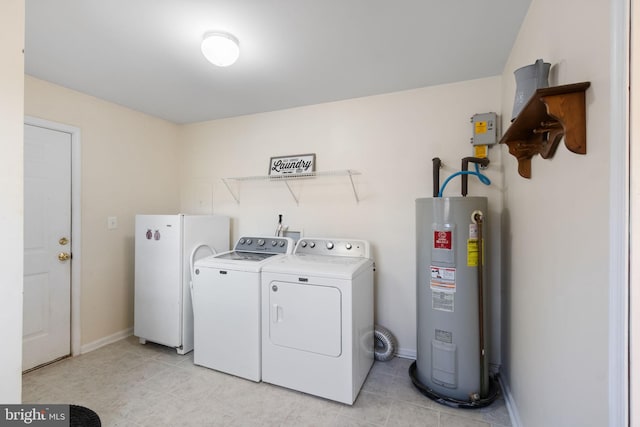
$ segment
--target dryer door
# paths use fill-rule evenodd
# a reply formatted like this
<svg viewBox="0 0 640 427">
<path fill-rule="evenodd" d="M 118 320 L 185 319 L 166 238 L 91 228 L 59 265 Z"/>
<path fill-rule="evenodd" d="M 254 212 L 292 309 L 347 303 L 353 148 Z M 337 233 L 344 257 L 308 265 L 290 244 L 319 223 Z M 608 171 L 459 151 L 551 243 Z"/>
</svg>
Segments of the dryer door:
<svg viewBox="0 0 640 427">
<path fill-rule="evenodd" d="M 306 351 L 328 356 L 337 357 L 341 355 L 341 328 L 342 324 L 341 313 L 341 293 L 339 289 L 334 287 L 274 281 L 270 283 L 269 298 L 269 335 L 271 342 L 276 345 Z"/>
</svg>

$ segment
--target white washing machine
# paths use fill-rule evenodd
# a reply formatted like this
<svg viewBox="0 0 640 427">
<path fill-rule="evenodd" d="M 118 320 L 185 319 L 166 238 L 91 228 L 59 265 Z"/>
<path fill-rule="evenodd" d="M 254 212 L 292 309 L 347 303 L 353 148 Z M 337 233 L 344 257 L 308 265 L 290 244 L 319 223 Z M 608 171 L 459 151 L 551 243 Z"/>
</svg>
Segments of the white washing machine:
<svg viewBox="0 0 640 427">
<path fill-rule="evenodd" d="M 206 367 L 258 382 L 261 378 L 261 269 L 269 262 L 293 251 L 294 243 L 290 238 L 278 237 L 252 237 L 240 237 L 233 250 L 198 260 L 194 265 L 194 276 L 192 285 L 194 317 L 194 363 Z"/>
<path fill-rule="evenodd" d="M 355 400 L 372 365 L 374 358 L 373 276 L 374 264 L 370 254 L 370 246 L 367 241 L 359 240 L 319 238 L 304 238 L 298 242 L 292 255 L 275 260 L 264 266 L 262 273 L 262 381 L 351 405 Z"/>
</svg>

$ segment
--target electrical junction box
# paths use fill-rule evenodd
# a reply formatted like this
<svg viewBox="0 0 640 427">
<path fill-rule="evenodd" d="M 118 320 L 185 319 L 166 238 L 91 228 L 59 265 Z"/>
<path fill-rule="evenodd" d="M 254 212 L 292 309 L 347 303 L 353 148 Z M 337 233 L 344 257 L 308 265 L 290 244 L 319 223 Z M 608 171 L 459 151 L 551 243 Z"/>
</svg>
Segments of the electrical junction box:
<svg viewBox="0 0 640 427">
<path fill-rule="evenodd" d="M 496 113 L 491 112 L 489 113 L 476 114 L 472 116 L 471 121 L 473 128 L 473 136 L 471 139 L 471 143 L 475 146 L 486 145 L 492 145 L 498 142 L 498 134 L 497 130 L 498 124 L 498 117 Z"/>
</svg>

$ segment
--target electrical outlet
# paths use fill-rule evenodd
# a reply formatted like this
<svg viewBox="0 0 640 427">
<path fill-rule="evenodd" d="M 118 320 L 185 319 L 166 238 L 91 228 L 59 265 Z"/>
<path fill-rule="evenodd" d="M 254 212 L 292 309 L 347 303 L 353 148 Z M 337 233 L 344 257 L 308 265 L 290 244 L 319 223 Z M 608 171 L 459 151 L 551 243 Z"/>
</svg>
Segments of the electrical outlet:
<svg viewBox="0 0 640 427">
<path fill-rule="evenodd" d="M 110 230 L 117 229 L 118 225 L 116 216 L 111 216 L 107 218 L 107 229 Z"/>
</svg>

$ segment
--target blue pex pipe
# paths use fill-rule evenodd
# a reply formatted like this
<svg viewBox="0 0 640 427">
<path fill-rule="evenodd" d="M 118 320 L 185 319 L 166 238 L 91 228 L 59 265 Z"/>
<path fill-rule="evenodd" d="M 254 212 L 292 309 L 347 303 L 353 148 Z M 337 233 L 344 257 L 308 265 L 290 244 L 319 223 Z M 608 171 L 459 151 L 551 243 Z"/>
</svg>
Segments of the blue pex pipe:
<svg viewBox="0 0 640 427">
<path fill-rule="evenodd" d="M 458 176 L 465 175 L 472 175 L 477 176 L 480 181 L 485 185 L 490 185 L 491 183 L 490 179 L 485 175 L 480 172 L 479 166 L 476 162 L 475 167 L 475 171 L 460 171 L 453 174 L 446 179 L 440 188 L 438 195 L 438 197 L 442 197 L 445 188 L 450 181 L 454 178 Z"/>
</svg>

